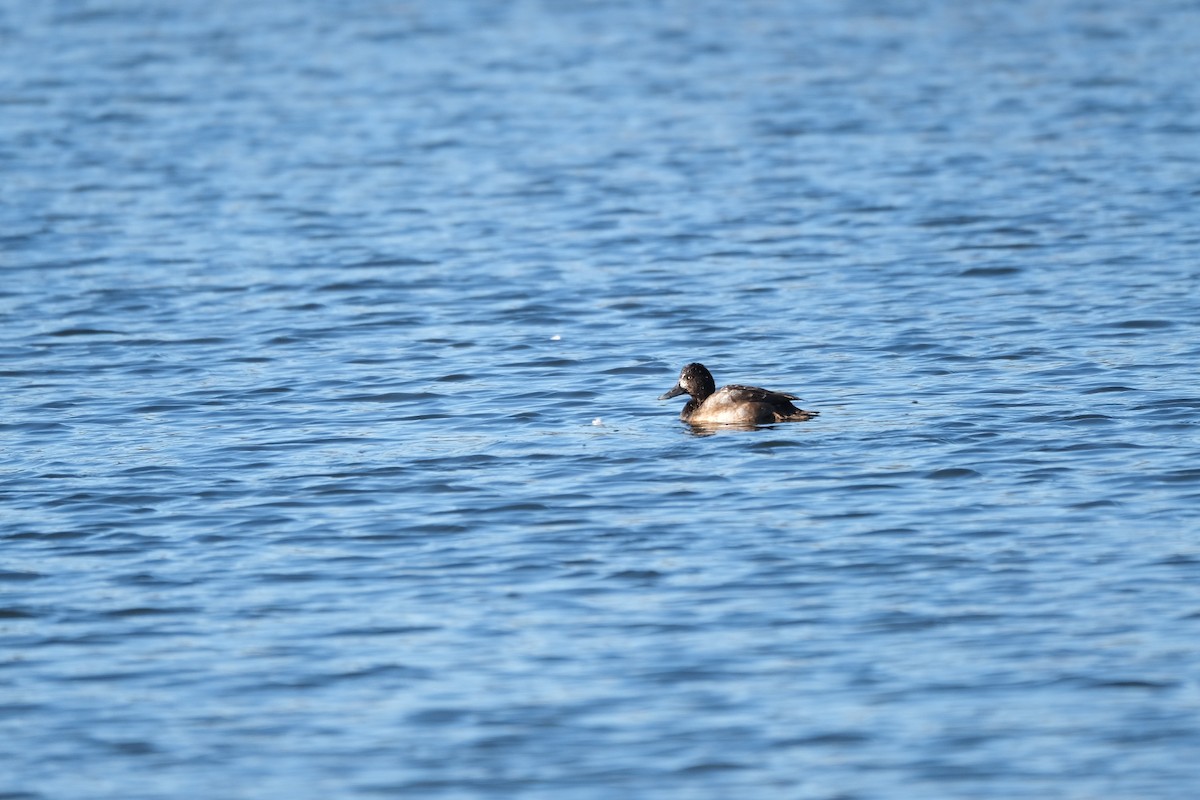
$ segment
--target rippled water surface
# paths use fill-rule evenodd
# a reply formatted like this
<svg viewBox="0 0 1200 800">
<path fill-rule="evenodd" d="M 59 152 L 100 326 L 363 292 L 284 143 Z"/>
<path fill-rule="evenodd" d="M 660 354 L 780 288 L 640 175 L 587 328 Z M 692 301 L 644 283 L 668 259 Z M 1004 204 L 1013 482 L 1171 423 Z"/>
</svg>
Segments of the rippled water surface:
<svg viewBox="0 0 1200 800">
<path fill-rule="evenodd" d="M 1200 792 L 1200 224 L 1200 8 L 1193 2 L 512 2 L 90 2 L 0 3 L 0 731 L 0 798 L 266 798 L 1195 798 Z M 704 361 L 722 381 L 797 392 L 817 419 L 747 431 L 693 431 L 677 420 L 681 400 L 657 402 L 687 361 Z"/>
</svg>

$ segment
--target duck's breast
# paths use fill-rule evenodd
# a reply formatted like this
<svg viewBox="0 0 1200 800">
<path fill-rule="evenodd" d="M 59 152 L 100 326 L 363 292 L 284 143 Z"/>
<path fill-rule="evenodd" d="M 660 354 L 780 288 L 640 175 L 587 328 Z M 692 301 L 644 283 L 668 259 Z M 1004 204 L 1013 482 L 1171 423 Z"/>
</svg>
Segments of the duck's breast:
<svg viewBox="0 0 1200 800">
<path fill-rule="evenodd" d="M 690 422 L 705 424 L 763 424 L 775 421 L 775 414 L 768 404 L 739 398 L 727 388 L 723 388 L 706 399 L 689 417 Z"/>
</svg>

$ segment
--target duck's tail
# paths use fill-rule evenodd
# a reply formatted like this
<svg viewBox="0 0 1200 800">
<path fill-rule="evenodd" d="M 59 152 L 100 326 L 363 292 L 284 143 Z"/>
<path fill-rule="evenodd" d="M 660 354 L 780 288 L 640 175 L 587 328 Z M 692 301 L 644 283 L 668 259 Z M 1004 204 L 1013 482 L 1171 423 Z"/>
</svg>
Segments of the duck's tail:
<svg viewBox="0 0 1200 800">
<path fill-rule="evenodd" d="M 800 409 L 796 409 L 786 414 L 777 414 L 777 421 L 807 421 L 819 415 L 819 412 Z"/>
</svg>

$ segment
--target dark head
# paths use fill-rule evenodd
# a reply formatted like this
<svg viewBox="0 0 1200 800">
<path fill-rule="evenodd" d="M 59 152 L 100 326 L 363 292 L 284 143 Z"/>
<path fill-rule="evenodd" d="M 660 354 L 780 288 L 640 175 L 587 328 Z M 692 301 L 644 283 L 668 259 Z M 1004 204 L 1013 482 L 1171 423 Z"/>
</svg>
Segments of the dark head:
<svg viewBox="0 0 1200 800">
<path fill-rule="evenodd" d="M 662 395 L 658 399 L 666 399 L 686 393 L 700 404 L 715 391 L 715 382 L 710 372 L 701 363 L 689 363 L 682 369 L 676 386 Z"/>
</svg>

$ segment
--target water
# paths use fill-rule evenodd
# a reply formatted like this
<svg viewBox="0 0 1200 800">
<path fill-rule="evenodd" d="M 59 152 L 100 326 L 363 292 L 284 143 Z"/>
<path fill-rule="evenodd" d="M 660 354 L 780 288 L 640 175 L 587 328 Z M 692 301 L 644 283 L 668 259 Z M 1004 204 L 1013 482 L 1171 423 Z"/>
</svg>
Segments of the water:
<svg viewBox="0 0 1200 800">
<path fill-rule="evenodd" d="M 4 388 L 0 456 L 0 795 L 5 798 L 364 797 L 1193 798 L 1200 789 L 1200 428 L 1197 201 L 1200 196 L 1200 8 L 1193 2 L 805 3 L 63 2 L 0 5 L 0 367 Z M 695 436 L 658 397 L 688 360 L 704 361 L 721 382 L 750 382 L 800 394 L 821 416 L 808 423 Z"/>
</svg>

